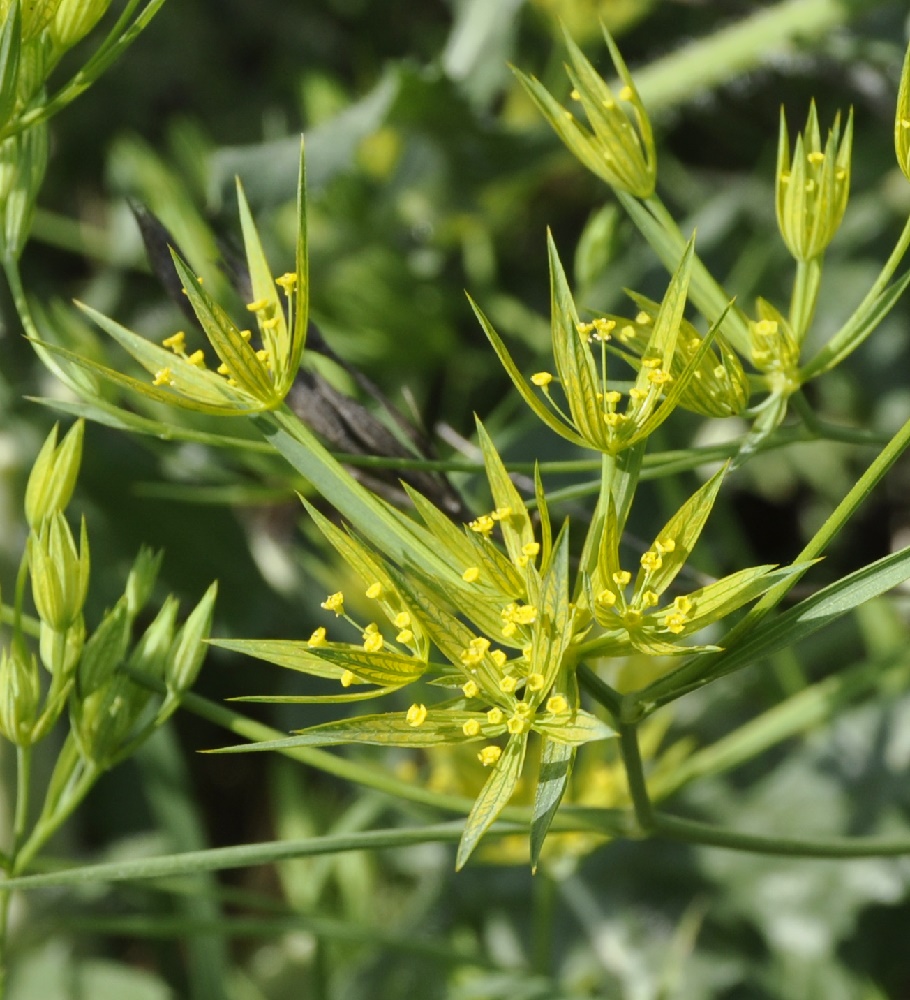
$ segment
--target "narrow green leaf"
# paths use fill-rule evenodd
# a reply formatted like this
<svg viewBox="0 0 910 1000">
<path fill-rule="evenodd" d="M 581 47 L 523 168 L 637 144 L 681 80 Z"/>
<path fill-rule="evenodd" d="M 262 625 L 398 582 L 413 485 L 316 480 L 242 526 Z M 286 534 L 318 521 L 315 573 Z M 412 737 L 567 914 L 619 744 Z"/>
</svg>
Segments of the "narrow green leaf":
<svg viewBox="0 0 910 1000">
<path fill-rule="evenodd" d="M 541 478 L 539 465 L 535 460 L 534 473 L 536 506 L 539 515 L 541 532 L 541 564 L 545 565 L 549 560 L 552 547 L 552 530 L 547 499 Z"/>
<path fill-rule="evenodd" d="M 332 746 L 353 743 L 383 746 L 412 747 L 417 748 L 471 742 L 485 738 L 481 736 L 469 737 L 463 733 L 464 722 L 475 721 L 483 724 L 487 733 L 497 728 L 489 725 L 485 713 L 430 709 L 422 725 L 416 726 L 408 722 L 405 712 L 377 714 L 334 721 L 299 731 L 286 739 L 239 745 L 207 751 L 211 753 L 251 752 L 305 746 L 313 747 Z M 506 730 L 504 724 L 499 729 Z"/>
<path fill-rule="evenodd" d="M 772 620 L 765 618 L 734 645 L 717 654 L 695 662 L 699 668 L 694 680 L 703 682 L 715 679 L 742 668 L 782 648 L 792 646 L 849 611 L 910 579 L 910 546 L 876 561 L 824 588 Z M 662 688 L 672 684 L 672 674 L 658 682 Z M 647 689 L 641 695 L 647 701 Z M 686 670 L 689 665 L 685 664 L 679 669 Z"/>
<path fill-rule="evenodd" d="M 386 688 L 371 688 L 365 691 L 347 692 L 343 694 L 327 695 L 267 695 L 235 696 L 226 700 L 234 702 L 278 704 L 343 704 L 375 699 L 400 689 L 400 685 Z"/>
<path fill-rule="evenodd" d="M 892 310 L 910 284 L 910 270 L 906 274 L 891 284 L 864 308 L 861 306 L 844 325 L 819 351 L 814 358 L 801 369 L 799 375 L 801 383 L 816 377 L 835 367 L 862 344 Z"/>
<path fill-rule="evenodd" d="M 537 705 L 551 688 L 559 671 L 565 651 L 573 637 L 572 622 L 574 611 L 570 609 L 568 586 L 569 582 L 568 549 L 569 534 L 567 520 L 558 537 L 545 570 L 541 586 L 539 620 L 534 630 L 532 645 L 530 669 L 543 675 L 544 682 L 539 693 L 533 697 L 532 704 Z"/>
<path fill-rule="evenodd" d="M 512 513 L 499 522 L 506 548 L 513 563 L 519 566 L 523 553 L 523 546 L 533 542 L 534 535 L 525 503 L 512 482 L 493 443 L 479 419 L 476 420 L 478 439 L 483 453 L 486 472 L 496 507 L 509 509 Z"/>
<path fill-rule="evenodd" d="M 616 731 L 606 723 L 581 708 L 559 714 L 548 714 L 535 718 L 534 729 L 542 733 L 551 740 L 572 746 L 578 746 L 588 742 L 598 741 L 617 736 Z"/>
<path fill-rule="evenodd" d="M 803 574 L 810 564 L 802 563 L 778 569 L 772 564 L 746 568 L 729 575 L 687 595 L 694 604 L 685 633 L 696 631 L 709 622 L 720 620 L 747 603 L 760 596 L 778 583 Z"/>
<path fill-rule="evenodd" d="M 604 441 L 603 405 L 598 399 L 601 383 L 586 337 L 577 330 L 579 318 L 552 236 L 548 233 L 548 252 L 550 273 L 552 340 L 555 363 L 570 410 L 579 433 L 590 442 L 599 443 Z"/>
<path fill-rule="evenodd" d="M 541 399 L 539 395 L 528 383 L 521 374 L 498 335 L 478 306 L 469 297 L 469 301 L 485 333 L 500 361 L 519 393 L 538 418 L 553 431 L 572 443 L 584 447 L 588 446 L 586 441 L 567 424 L 553 413 Z"/>
<path fill-rule="evenodd" d="M 419 679 L 427 671 L 427 663 L 412 656 L 383 650 L 373 653 L 367 651 L 361 647 L 350 645 L 329 643 L 314 650 L 319 658 L 351 672 L 361 681 L 386 687 L 407 685 Z"/>
<path fill-rule="evenodd" d="M 220 305 L 198 282 L 196 276 L 179 255 L 172 248 L 171 253 L 175 268 L 186 292 L 187 298 L 215 352 L 239 385 L 264 405 L 277 404 L 280 400 L 267 368 L 257 356 L 255 350 L 241 335 L 240 330 Z"/>
<path fill-rule="evenodd" d="M 5 126 L 14 112 L 17 95 L 21 45 L 21 12 L 19 0 L 14 0 L 6 14 L 0 32 L 0 127 Z"/>
<path fill-rule="evenodd" d="M 535 794 L 530 832 L 530 856 L 532 872 L 536 872 L 542 848 L 553 818 L 564 795 L 575 758 L 576 748 L 569 743 L 556 741 L 543 736 L 541 743 L 539 774 Z"/>
<path fill-rule="evenodd" d="M 404 562 L 412 562 L 427 568 L 442 579 L 459 579 L 431 545 L 424 543 L 416 530 L 419 526 L 411 522 L 412 527 L 407 527 L 402 516 L 393 514 L 390 508 L 357 482 L 286 406 L 282 406 L 261 416 L 255 423 L 261 433 L 285 459 L 296 470 L 351 523 L 362 536 L 382 550 L 390 558 Z"/>
<path fill-rule="evenodd" d="M 479 795 L 466 821 L 456 858 L 456 870 L 460 870 L 465 864 L 481 838 L 508 803 L 514 791 L 521 773 L 527 744 L 527 733 L 511 737 Z"/>
<path fill-rule="evenodd" d="M 269 265 L 239 177 L 236 184 L 240 220 L 246 259 L 252 286 L 253 301 L 268 303 L 262 312 L 270 321 L 276 321 L 274 326 L 260 325 L 259 330 L 265 348 L 273 361 L 273 371 L 278 373 L 283 360 L 289 356 L 290 339 L 283 305 Z"/>
<path fill-rule="evenodd" d="M 688 559 L 703 529 L 712 509 L 727 470 L 725 466 L 700 487 L 671 517 L 657 534 L 652 551 L 660 551 L 658 546 L 672 542 L 674 547 L 660 555 L 661 565 L 649 572 L 643 568 L 639 570 L 635 583 L 636 592 L 645 584 L 659 595 L 670 585 Z"/>
<path fill-rule="evenodd" d="M 275 665 L 327 679 L 338 680 L 343 672 L 341 668 L 317 656 L 313 650 L 307 647 L 305 642 L 297 640 L 209 639 L 208 644 L 253 657 Z"/>
</svg>

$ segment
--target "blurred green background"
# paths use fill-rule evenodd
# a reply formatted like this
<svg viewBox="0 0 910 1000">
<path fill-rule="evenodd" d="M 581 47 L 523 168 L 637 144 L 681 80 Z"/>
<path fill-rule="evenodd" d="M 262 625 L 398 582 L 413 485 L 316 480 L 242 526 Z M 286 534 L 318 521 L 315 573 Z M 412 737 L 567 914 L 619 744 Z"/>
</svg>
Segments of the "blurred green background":
<svg viewBox="0 0 910 1000">
<path fill-rule="evenodd" d="M 479 413 L 511 461 L 576 459 L 576 451 L 538 426 L 509 387 L 468 307 L 466 289 L 488 314 L 526 372 L 541 368 L 550 348 L 545 230 L 550 226 L 586 313 L 629 310 L 623 287 L 659 298 L 666 275 L 603 186 L 564 151 L 512 79 L 510 61 L 565 96 L 559 19 L 607 73 L 599 18 L 612 30 L 653 114 L 659 149 L 659 189 L 715 274 L 748 310 L 757 293 L 784 306 L 793 273 L 774 221 L 773 183 L 780 106 L 794 134 L 815 97 L 824 129 L 851 106 L 855 115 L 853 194 L 841 232 L 828 254 L 816 328 L 821 343 L 866 292 L 910 212 L 910 187 L 893 162 L 893 110 L 907 30 L 907 5 L 606 0 L 310 0 L 169 2 L 130 52 L 99 84 L 52 123 L 52 157 L 23 273 L 47 321 L 95 353 L 109 350 L 67 305 L 75 296 L 156 340 L 182 323 L 149 271 L 127 199 L 137 199 L 159 215 L 212 286 L 228 287 L 217 262 L 239 246 L 232 179 L 241 176 L 278 274 L 292 265 L 297 135 L 307 134 L 313 318 L 338 356 L 362 371 L 436 439 L 440 455 L 472 458 L 473 413 Z M 910 861 L 790 862 L 654 842 L 601 845 L 585 859 L 565 854 L 535 878 L 499 853 L 456 877 L 447 848 L 301 862 L 174 885 L 101 888 L 76 896 L 28 896 L 18 917 L 16 997 L 172 997 L 289 1000 L 317 998 L 724 1000 L 905 1000 L 910 994 Z M 213 577 L 220 581 L 218 635 L 303 638 L 323 621 L 317 604 L 346 581 L 302 519 L 286 469 L 260 457 L 132 436 L 91 425 L 77 503 L 88 517 L 95 571 L 89 618 L 113 601 L 139 542 L 166 548 L 162 587 L 194 600 Z M 876 604 L 793 655 L 755 667 L 679 704 L 664 742 L 710 743 L 811 681 L 867 661 L 890 664 L 872 698 L 735 771 L 706 779 L 679 796 L 680 809 L 758 830 L 872 833 L 906 830 L 910 805 L 910 700 L 906 696 L 904 597 Z M 58 846 L 61 857 L 126 857 L 419 820 L 424 814 L 268 755 L 201 758 L 196 751 L 235 740 L 187 712 L 169 734 L 105 779 Z M 763 455 L 734 477 L 697 556 L 708 573 L 792 557 L 874 454 L 869 449 L 819 442 Z M 4 297 L 0 495 L 2 583 L 9 587 L 24 537 L 19 513 L 27 468 L 55 414 L 25 397 L 62 395 L 22 339 Z M 910 415 L 909 304 L 901 304 L 853 359 L 809 389 L 815 404 L 830 419 L 888 434 Z M 879 490 L 812 580 L 815 586 L 907 542 L 906 465 Z M 197 687 L 209 699 L 306 690 L 279 670 L 213 652 Z M 689 474 L 648 487 L 632 528 L 646 535 L 698 482 Z M 742 431 L 680 415 L 654 445 L 671 449 Z M 319 707 L 239 706 L 285 731 L 321 720 Z M 747 18 L 786 11 L 801 30 L 719 38 Z M 379 760 L 421 780 L 448 781 L 423 761 L 383 754 Z M 483 488 L 471 474 L 455 475 L 456 485 L 483 510 Z M 359 390 L 338 365 L 312 362 L 347 393 Z M 547 487 L 583 486 L 589 475 L 547 477 Z M 690 46 L 704 46 L 694 70 L 673 62 Z M 584 518 L 584 496 L 556 508 Z"/>
</svg>

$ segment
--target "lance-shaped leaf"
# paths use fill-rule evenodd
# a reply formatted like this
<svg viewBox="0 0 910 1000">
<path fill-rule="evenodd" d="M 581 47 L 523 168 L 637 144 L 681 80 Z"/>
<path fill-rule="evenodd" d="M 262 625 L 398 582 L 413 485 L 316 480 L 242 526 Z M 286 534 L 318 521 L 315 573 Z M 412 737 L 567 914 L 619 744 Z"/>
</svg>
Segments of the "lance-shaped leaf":
<svg viewBox="0 0 910 1000">
<path fill-rule="evenodd" d="M 460 870 L 465 864 L 481 838 L 508 803 L 514 791 L 521 773 L 527 744 L 527 733 L 512 736 L 492 770 L 467 819 L 456 857 L 456 870 Z"/>
<path fill-rule="evenodd" d="M 726 465 L 700 487 L 671 517 L 657 535 L 652 549 L 642 557 L 642 566 L 636 578 L 635 587 L 636 593 L 645 585 L 659 595 L 670 585 L 684 565 L 693 549 L 711 512 L 726 471 Z M 646 565 L 645 560 L 650 553 L 653 560 Z"/>
<path fill-rule="evenodd" d="M 478 437 L 483 454 L 487 476 L 496 506 L 500 510 L 507 510 L 511 513 L 502 517 L 499 522 L 506 548 L 513 563 L 517 566 L 521 565 L 523 557 L 526 563 L 528 559 L 523 547 L 535 542 L 533 530 L 525 503 L 512 482 L 491 439 L 478 418 L 476 422 Z"/>
<path fill-rule="evenodd" d="M 557 741 L 542 734 L 540 760 L 530 833 L 530 851 L 532 872 L 536 872 L 541 852 L 546 835 L 565 792 L 574 762 L 577 748 L 570 743 Z"/>
<path fill-rule="evenodd" d="M 244 337 L 226 312 L 200 284 L 188 266 L 176 252 L 171 251 L 175 269 L 183 284 L 189 302 L 214 350 L 232 378 L 248 395 L 259 401 L 259 409 L 269 409 L 280 404 L 283 398 L 278 392 L 267 367 Z"/>
<path fill-rule="evenodd" d="M 299 731 L 295 735 L 296 745 L 327 746 L 351 743 L 405 747 L 422 747 L 472 742 L 485 738 L 481 735 L 467 736 L 464 731 L 465 723 L 474 722 L 484 727 L 484 735 L 499 735 L 505 731 L 505 725 L 491 726 L 484 713 L 428 709 L 420 725 L 413 724 L 403 712 L 381 714 L 331 722 Z"/>
<path fill-rule="evenodd" d="M 745 604 L 759 597 L 778 583 L 803 574 L 810 564 L 802 563 L 776 569 L 775 564 L 767 564 L 738 571 L 686 595 L 692 603 L 689 619 L 681 634 L 686 635 L 699 630 L 709 623 L 722 619 Z"/>
<path fill-rule="evenodd" d="M 548 247 L 551 289 L 551 304 L 552 344 L 555 364 L 575 427 L 583 438 L 604 448 L 609 438 L 604 424 L 602 396 L 605 384 L 597 370 L 586 337 L 579 329 L 580 324 L 576 308 L 552 236 L 548 232 Z"/>
<path fill-rule="evenodd" d="M 523 376 L 515 364 L 503 342 L 476 303 L 469 298 L 470 303 L 489 341 L 500 361 L 519 393 L 538 418 L 553 431 L 572 443 L 582 447 L 588 447 L 588 442 L 574 430 L 572 426 L 554 414 L 540 398 L 537 392 Z"/>
<path fill-rule="evenodd" d="M 546 714 L 535 718 L 534 729 L 554 741 L 576 747 L 588 742 L 597 741 L 617 736 L 616 731 L 606 723 L 581 708 L 557 714 Z"/>
</svg>

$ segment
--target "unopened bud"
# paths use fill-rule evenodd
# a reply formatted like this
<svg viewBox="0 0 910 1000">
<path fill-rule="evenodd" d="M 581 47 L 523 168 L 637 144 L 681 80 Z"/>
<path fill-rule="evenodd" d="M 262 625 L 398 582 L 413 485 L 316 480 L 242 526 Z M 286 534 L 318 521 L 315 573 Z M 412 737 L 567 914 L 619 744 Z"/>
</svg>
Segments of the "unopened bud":
<svg viewBox="0 0 910 1000">
<path fill-rule="evenodd" d="M 78 420 L 57 447 L 57 424 L 50 432 L 35 461 L 28 479 L 25 496 L 25 511 L 27 522 L 32 529 L 37 529 L 48 515 L 64 511 L 71 498 L 81 462 L 84 421 Z"/>
<path fill-rule="evenodd" d="M 28 747 L 33 741 L 33 730 L 37 718 L 41 695 L 40 670 L 34 655 L 29 655 L 23 651 L 18 651 L 14 648 L 9 650 L 5 649 L 0 652 L 0 731 L 6 738 L 19 747 Z"/>
</svg>

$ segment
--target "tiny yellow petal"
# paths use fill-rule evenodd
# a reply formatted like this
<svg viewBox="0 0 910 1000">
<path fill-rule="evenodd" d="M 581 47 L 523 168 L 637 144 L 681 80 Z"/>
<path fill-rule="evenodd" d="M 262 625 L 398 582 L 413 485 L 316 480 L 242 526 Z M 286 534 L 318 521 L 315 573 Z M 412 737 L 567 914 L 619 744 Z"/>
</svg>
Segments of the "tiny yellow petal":
<svg viewBox="0 0 910 1000">
<path fill-rule="evenodd" d="M 475 737 L 479 735 L 481 731 L 481 727 L 480 722 L 476 719 L 471 719 L 464 722 L 462 728 L 463 734 L 468 737 Z"/>
<path fill-rule="evenodd" d="M 479 567 L 474 566 L 466 568 L 462 575 L 462 578 L 465 582 L 472 583 L 477 581 L 480 575 Z"/>
<path fill-rule="evenodd" d="M 546 704 L 546 710 L 550 713 L 556 715 L 564 713 L 568 710 L 568 700 L 562 695 L 553 695 L 548 700 Z"/>
<path fill-rule="evenodd" d="M 333 611 L 338 617 L 344 613 L 344 597 L 342 592 L 337 592 L 328 596 L 324 602 L 320 605 L 323 609 Z"/>
<path fill-rule="evenodd" d="M 478 760 L 486 767 L 494 765 L 500 758 L 502 751 L 500 747 L 493 745 L 483 748 L 478 754 Z"/>
<path fill-rule="evenodd" d="M 318 647 L 324 645 L 326 641 L 326 629 L 323 627 L 318 627 L 311 635 L 306 644 L 310 647 Z"/>
<path fill-rule="evenodd" d="M 406 714 L 406 720 L 409 725 L 413 727 L 419 727 L 425 722 L 428 712 L 426 706 L 422 704 L 412 704 Z"/>
</svg>

